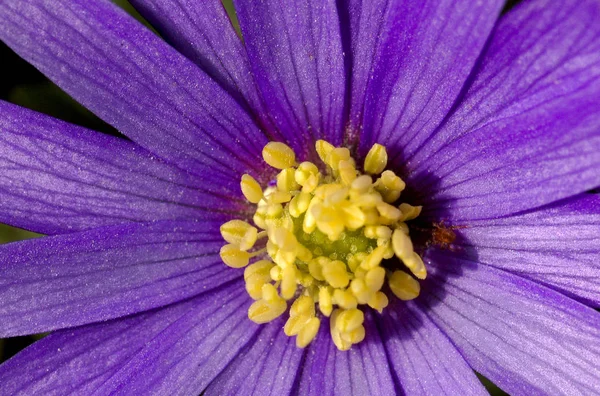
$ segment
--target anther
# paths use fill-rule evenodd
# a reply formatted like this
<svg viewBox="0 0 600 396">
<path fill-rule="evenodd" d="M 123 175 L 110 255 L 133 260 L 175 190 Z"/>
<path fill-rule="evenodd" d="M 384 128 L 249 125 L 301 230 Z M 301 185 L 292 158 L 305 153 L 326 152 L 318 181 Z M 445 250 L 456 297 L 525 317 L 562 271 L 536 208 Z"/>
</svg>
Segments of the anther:
<svg viewBox="0 0 600 396">
<path fill-rule="evenodd" d="M 413 252 L 413 245 L 411 240 L 409 236 L 405 234 L 402 230 L 396 229 L 393 234 L 392 239 L 392 245 L 395 253 L 399 258 L 403 260 L 411 256 Z"/>
<path fill-rule="evenodd" d="M 341 332 L 350 332 L 356 329 L 362 325 L 364 321 L 364 315 L 362 311 L 358 309 L 350 309 L 342 311 L 338 316 L 336 323 L 336 328 Z"/>
<path fill-rule="evenodd" d="M 356 230 L 364 226 L 366 222 L 366 216 L 364 212 L 356 205 L 346 205 L 341 208 L 343 215 L 343 220 L 345 227 L 351 230 Z"/>
<path fill-rule="evenodd" d="M 365 277 L 365 283 L 369 290 L 373 293 L 380 290 L 383 285 L 385 278 L 385 274 L 386 276 L 385 270 L 381 267 L 377 267 L 370 269 L 367 273 Z"/>
<path fill-rule="evenodd" d="M 351 183 L 351 189 L 354 191 L 351 191 L 360 195 L 361 194 L 367 193 L 369 189 L 372 185 L 372 179 L 370 176 L 366 175 L 362 175 L 358 177 Z"/>
<path fill-rule="evenodd" d="M 220 232 L 224 239 L 231 244 L 239 246 L 240 250 L 246 251 L 252 247 L 258 238 L 258 233 L 257 229 L 246 222 L 239 220 L 232 220 L 220 226 Z"/>
<path fill-rule="evenodd" d="M 382 219 L 381 219 L 383 224 L 392 224 L 400 219 L 401 215 L 402 215 L 401 211 L 397 208 L 387 203 L 381 202 L 376 207 Z"/>
<path fill-rule="evenodd" d="M 339 169 L 338 169 L 341 181 L 345 185 L 350 185 L 357 177 L 353 162 L 348 160 L 343 160 L 339 162 Z"/>
<path fill-rule="evenodd" d="M 351 281 L 350 288 L 351 292 L 356 298 L 359 304 L 365 304 L 372 298 L 372 293 L 367 286 L 364 280 L 360 278 L 356 278 Z"/>
<path fill-rule="evenodd" d="M 289 192 L 285 191 L 275 191 L 270 194 L 267 197 L 269 204 L 279 204 L 289 202 L 292 198 L 291 194 Z"/>
<path fill-rule="evenodd" d="M 327 165 L 329 165 L 333 171 L 338 171 L 340 161 L 349 160 L 350 158 L 350 151 L 346 148 L 334 148 L 329 154 L 326 161 Z"/>
<path fill-rule="evenodd" d="M 314 339 L 318 332 L 320 325 L 320 321 L 317 317 L 313 317 L 308 320 L 304 326 L 300 331 L 296 339 L 296 346 L 300 348 L 304 348 Z"/>
<path fill-rule="evenodd" d="M 373 250 L 373 252 L 361 263 L 361 267 L 366 270 L 369 270 L 376 267 L 380 264 L 383 259 L 386 250 L 386 246 L 380 246 Z"/>
<path fill-rule="evenodd" d="M 249 319 L 258 324 L 262 324 L 267 323 L 272 321 L 284 313 L 287 307 L 287 305 L 283 299 L 268 302 L 265 300 L 260 300 L 256 301 L 251 305 L 249 309 L 248 314 Z"/>
<path fill-rule="evenodd" d="M 378 290 L 371 298 L 368 302 L 368 305 L 372 308 L 376 310 L 380 313 L 382 313 L 389 303 L 389 301 L 387 297 L 383 292 L 379 291 Z"/>
<path fill-rule="evenodd" d="M 245 251 L 240 250 L 238 246 L 232 244 L 228 244 L 223 246 L 220 250 L 220 256 L 224 263 L 229 266 L 233 268 L 242 268 L 248 265 L 251 255 L 251 254 Z"/>
<path fill-rule="evenodd" d="M 291 167 L 282 170 L 277 176 L 276 180 L 277 182 L 277 188 L 281 191 L 290 192 L 295 190 L 299 187 L 295 180 L 295 168 Z"/>
<path fill-rule="evenodd" d="M 287 300 L 292 298 L 296 292 L 297 286 L 297 281 L 296 272 L 297 270 L 294 265 L 290 265 L 283 269 L 281 276 L 281 297 Z"/>
<path fill-rule="evenodd" d="M 354 295 L 351 290 L 346 290 L 339 288 L 335 288 L 333 295 L 333 300 L 336 304 L 342 308 L 347 309 L 351 309 L 356 308 L 358 304 L 358 300 Z"/>
<path fill-rule="evenodd" d="M 407 221 L 412 220 L 416 218 L 420 215 L 422 208 L 422 206 L 413 206 L 406 203 L 401 203 L 398 209 L 402 212 L 401 221 Z"/>
<path fill-rule="evenodd" d="M 295 181 L 302 187 L 302 191 L 306 193 L 311 193 L 317 188 L 320 174 L 318 168 L 313 163 L 309 162 L 302 162 L 298 167 L 295 172 Z"/>
<path fill-rule="evenodd" d="M 316 143 L 316 150 L 319 157 L 323 163 L 326 163 L 328 157 L 335 147 L 329 143 L 323 140 L 318 140 Z"/>
<path fill-rule="evenodd" d="M 418 281 L 417 281 L 405 272 L 397 270 L 393 272 L 388 282 L 391 290 L 395 296 L 402 300 L 411 300 L 415 298 L 419 295 L 420 291 L 420 285 Z"/>
<path fill-rule="evenodd" d="M 405 182 L 392 171 L 388 170 L 382 173 L 380 178 L 375 186 L 377 190 L 382 196 L 385 202 L 391 203 L 396 201 L 400 197 L 401 193 L 405 188 Z"/>
<path fill-rule="evenodd" d="M 346 271 L 346 265 L 342 261 L 336 260 L 330 262 L 322 268 L 322 272 L 325 279 L 332 287 L 337 288 L 342 288 L 347 286 L 350 280 L 347 272 Z"/>
<path fill-rule="evenodd" d="M 293 197 L 289 204 L 288 208 L 290 215 L 296 218 L 300 217 L 304 213 L 307 211 L 309 205 L 312 198 L 310 194 L 302 192 Z"/>
<path fill-rule="evenodd" d="M 417 253 L 413 252 L 413 253 L 404 259 L 403 260 L 404 263 L 411 271 L 416 277 L 422 280 L 426 278 L 427 274 L 426 268 L 421 257 Z"/>
<path fill-rule="evenodd" d="M 248 201 L 254 204 L 256 204 L 263 199 L 263 193 L 262 189 L 257 181 L 251 176 L 247 174 L 243 174 L 241 181 L 241 189 L 243 194 Z"/>
<path fill-rule="evenodd" d="M 331 315 L 333 306 L 332 297 L 331 293 L 328 287 L 321 287 L 319 290 L 319 308 L 322 314 L 328 317 Z"/>
<path fill-rule="evenodd" d="M 295 154 L 293 150 L 288 146 L 283 143 L 279 142 L 269 142 L 263 149 L 262 155 L 265 162 L 271 166 L 277 169 L 284 169 L 292 167 L 295 163 Z"/>
<path fill-rule="evenodd" d="M 376 174 L 380 174 L 386 168 L 388 158 L 386 148 L 379 144 L 374 144 L 368 153 L 365 160 L 364 167 L 365 172 L 375 175 Z"/>
</svg>

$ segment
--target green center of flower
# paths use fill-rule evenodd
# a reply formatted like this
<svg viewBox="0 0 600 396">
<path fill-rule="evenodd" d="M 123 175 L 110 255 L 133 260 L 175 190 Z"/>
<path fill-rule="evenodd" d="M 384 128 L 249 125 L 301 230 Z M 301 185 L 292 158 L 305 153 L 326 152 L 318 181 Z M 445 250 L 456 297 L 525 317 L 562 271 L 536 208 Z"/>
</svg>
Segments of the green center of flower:
<svg viewBox="0 0 600 396">
<path fill-rule="evenodd" d="M 297 347 L 306 347 L 317 334 L 322 316 L 329 317 L 331 337 L 339 350 L 346 350 L 365 338 L 363 307 L 369 306 L 381 313 L 388 304 L 388 298 L 381 290 L 386 280 L 392 293 L 402 300 L 414 299 L 420 293 L 420 285 L 415 278 L 424 279 L 427 273 L 421 257 L 414 252 L 406 222 L 420 215 L 421 208 L 402 203 L 395 207 L 406 184 L 393 172 L 385 169 L 388 155 L 384 146 L 375 144 L 368 153 L 363 165 L 364 175 L 359 172 L 347 148 L 337 148 L 321 140 L 316 143 L 316 150 L 325 167 L 324 172 L 311 162 L 296 163 L 295 152 L 283 143 L 271 142 L 263 148 L 263 158 L 271 166 L 279 170 L 276 186 L 263 189 L 253 177 L 246 174 L 242 176 L 241 189 L 247 200 L 257 206 L 253 221 L 255 226 L 241 220 L 232 220 L 222 225 L 221 234 L 228 243 L 220 251 L 224 263 L 233 268 L 246 267 L 244 273 L 247 293 L 256 301 L 249 308 L 248 317 L 256 323 L 267 323 L 282 315 L 288 309 L 288 301 L 293 301 L 284 330 L 288 336 L 296 336 Z M 398 257 L 410 272 L 386 269 L 381 265 L 383 260 Z M 262 239 L 266 239 L 265 248 L 250 251 Z M 262 258 L 250 264 L 253 258 Z"/>
</svg>

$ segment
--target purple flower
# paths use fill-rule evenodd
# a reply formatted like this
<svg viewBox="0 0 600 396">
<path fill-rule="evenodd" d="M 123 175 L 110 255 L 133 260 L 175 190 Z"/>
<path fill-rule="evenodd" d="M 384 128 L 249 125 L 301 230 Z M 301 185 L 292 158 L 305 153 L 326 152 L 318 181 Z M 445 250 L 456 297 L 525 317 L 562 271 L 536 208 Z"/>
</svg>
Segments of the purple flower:
<svg viewBox="0 0 600 396">
<path fill-rule="evenodd" d="M 50 236 L 0 247 L 0 337 L 53 331 L 0 367 L 0 394 L 200 394 L 254 393 L 259 394 L 484 394 L 473 368 L 512 394 L 600 394 L 600 314 L 592 308 L 600 306 L 600 198 L 584 192 L 600 185 L 600 4 L 595 0 L 527 1 L 500 17 L 503 1 L 441 0 L 424 1 L 346 0 L 237 0 L 235 4 L 244 40 L 239 40 L 219 0 L 132 0 L 169 45 L 106 0 L 1 0 L 0 5 L 0 38 L 86 107 L 131 139 L 105 136 L 7 103 L 0 103 L 0 221 Z M 405 302 L 393 297 L 381 314 L 365 308 L 365 340 L 339 352 L 323 324 L 316 338 L 304 350 L 282 331 L 284 316 L 261 326 L 250 321 L 242 271 L 226 267 L 219 256 L 222 223 L 235 218 L 251 219 L 253 209 L 240 192 L 240 176 L 250 173 L 266 186 L 277 174 L 261 160 L 261 150 L 270 141 L 286 142 L 301 160 L 317 158 L 313 147 L 319 138 L 350 149 L 359 166 L 375 142 L 387 147 L 388 166 L 407 182 L 404 201 L 424 207 L 409 231 L 429 270 L 418 298 Z"/>
</svg>

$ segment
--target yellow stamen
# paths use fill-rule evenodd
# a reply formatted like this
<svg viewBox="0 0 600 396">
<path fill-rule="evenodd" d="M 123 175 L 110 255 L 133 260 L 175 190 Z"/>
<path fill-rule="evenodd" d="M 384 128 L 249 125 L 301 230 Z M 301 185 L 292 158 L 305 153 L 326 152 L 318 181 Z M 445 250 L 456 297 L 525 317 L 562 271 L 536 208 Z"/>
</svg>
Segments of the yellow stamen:
<svg viewBox="0 0 600 396">
<path fill-rule="evenodd" d="M 289 192 L 285 191 L 273 191 L 267 198 L 269 203 L 272 204 L 279 204 L 289 202 L 292 198 L 291 194 Z"/>
<path fill-rule="evenodd" d="M 254 204 L 260 202 L 263 197 L 263 193 L 262 189 L 257 181 L 250 175 L 244 174 L 241 180 L 241 189 L 243 194 L 248 201 Z"/>
<path fill-rule="evenodd" d="M 365 160 L 364 167 L 365 172 L 373 175 L 381 173 L 385 168 L 387 164 L 388 159 L 387 152 L 385 147 L 379 144 L 374 144 L 368 153 Z"/>
<path fill-rule="evenodd" d="M 400 197 L 401 193 L 405 188 L 405 182 L 393 172 L 388 170 L 382 173 L 380 178 L 376 186 L 376 190 L 381 194 L 385 202 L 391 203 L 396 201 Z"/>
<path fill-rule="evenodd" d="M 326 163 L 328 157 L 335 147 L 329 143 L 323 140 L 318 140 L 316 143 L 316 150 L 318 155 L 322 162 Z"/>
<path fill-rule="evenodd" d="M 405 265 L 407 266 L 416 277 L 422 280 L 426 278 L 427 273 L 426 268 L 420 256 L 414 252 L 410 256 L 403 260 Z"/>
<path fill-rule="evenodd" d="M 422 208 L 422 206 L 413 206 L 405 203 L 401 203 L 403 204 L 400 204 L 399 209 L 400 210 L 402 214 L 401 219 L 402 217 L 402 221 L 407 221 L 412 220 L 419 216 L 421 212 Z"/>
<path fill-rule="evenodd" d="M 295 168 L 291 167 L 283 170 L 277 175 L 277 187 L 280 191 L 287 192 L 293 191 L 297 189 L 298 185 L 295 180 Z"/>
<path fill-rule="evenodd" d="M 285 268 L 284 268 L 281 274 L 281 295 L 284 299 L 288 300 L 292 298 L 296 291 L 298 281 L 296 275 L 297 270 L 294 265 L 291 265 Z"/>
<path fill-rule="evenodd" d="M 242 268 L 248 265 L 251 255 L 250 253 L 240 250 L 238 246 L 232 244 L 228 244 L 223 246 L 220 251 L 220 256 L 224 263 L 229 266 L 233 268 Z"/>
<path fill-rule="evenodd" d="M 403 260 L 411 256 L 413 252 L 413 245 L 411 240 L 409 236 L 404 233 L 403 230 L 397 229 L 393 232 L 392 240 L 392 244 L 394 251 L 397 256 Z"/>
<path fill-rule="evenodd" d="M 358 300 L 353 294 L 351 290 L 346 290 L 339 288 L 335 288 L 333 296 L 333 302 L 342 308 L 349 309 L 356 308 L 358 304 Z"/>
<path fill-rule="evenodd" d="M 248 313 L 249 318 L 256 323 L 267 323 L 273 320 L 283 314 L 287 308 L 287 304 L 285 300 L 279 296 L 276 289 L 272 284 L 267 283 L 262 286 L 262 299 L 254 302 L 250 307 Z"/>
<path fill-rule="evenodd" d="M 345 185 L 349 185 L 355 180 L 357 176 L 356 174 L 356 170 L 352 161 L 347 160 L 339 161 L 339 173 L 341 181 Z"/>
<path fill-rule="evenodd" d="M 269 142 L 264 148 L 262 154 L 263 154 L 263 158 L 267 164 L 277 169 L 284 169 L 289 168 L 295 165 L 295 154 L 293 150 L 288 146 L 283 143 L 279 142 Z"/>
<path fill-rule="evenodd" d="M 396 297 L 402 300 L 411 300 L 415 298 L 419 295 L 420 291 L 420 285 L 418 281 L 417 281 L 405 272 L 399 270 L 394 272 L 391 276 L 388 281 L 390 288 Z"/>
<path fill-rule="evenodd" d="M 389 270 L 387 259 L 396 258 L 391 265 L 406 267 L 417 279 L 424 279 L 427 273 L 423 260 L 414 250 L 406 222 L 420 215 L 421 207 L 396 202 L 405 188 L 405 182 L 391 170 L 384 170 L 388 159 L 385 147 L 376 143 L 370 150 L 362 167 L 367 174 L 361 175 L 347 148 L 334 146 L 324 141 L 317 141 L 315 150 L 325 165 L 320 167 L 310 161 L 297 164 L 294 152 L 286 144 L 275 142 L 267 144 L 263 151 L 263 158 L 269 165 L 280 170 L 276 177 L 276 184 L 263 190 L 251 175 L 242 175 L 242 192 L 248 201 L 257 205 L 253 225 L 241 220 L 232 220 L 222 225 L 221 234 L 228 244 L 221 248 L 221 257 L 228 266 L 237 268 L 245 267 L 244 276 L 247 292 L 255 301 L 248 310 L 248 318 L 257 323 L 267 323 L 282 315 L 290 302 L 289 317 L 283 329 L 286 335 L 296 337 L 296 346 L 304 348 L 317 336 L 322 318 L 329 317 L 331 338 L 339 350 L 347 350 L 365 338 L 364 312 L 367 306 L 381 313 L 390 302 L 383 289 L 386 279 L 393 294 L 404 301 L 417 297 L 420 291 L 419 281 L 407 272 Z M 267 258 L 248 265 L 251 259 L 261 255 Z M 266 236 L 266 244 L 260 240 Z"/>
<path fill-rule="evenodd" d="M 337 318 L 336 327 L 339 331 L 343 333 L 350 332 L 356 329 L 361 326 L 364 321 L 364 315 L 362 311 L 354 308 L 355 309 L 350 309 L 341 311 Z"/>
<path fill-rule="evenodd" d="M 320 321 L 317 317 L 313 317 L 308 320 L 304 326 L 300 331 L 296 339 L 296 346 L 300 348 L 304 348 L 314 339 L 318 332 L 320 325 Z"/>
<path fill-rule="evenodd" d="M 339 165 L 341 161 L 350 160 L 350 153 L 348 149 L 344 147 L 345 148 L 335 148 L 331 151 L 326 160 L 327 165 L 331 167 L 333 171 L 337 171 L 339 169 Z"/>
<path fill-rule="evenodd" d="M 315 190 L 319 182 L 319 178 L 320 174 L 318 168 L 313 163 L 309 162 L 302 162 L 298 167 L 295 172 L 295 182 L 301 186 L 302 186 L 302 191 L 306 193 L 310 193 Z"/>
<path fill-rule="evenodd" d="M 372 308 L 376 310 L 380 313 L 382 313 L 384 308 L 387 307 L 387 306 L 389 302 L 387 297 L 383 292 L 377 291 L 368 302 L 368 305 Z"/>
<path fill-rule="evenodd" d="M 238 245 L 240 250 L 246 251 L 253 247 L 258 237 L 258 233 L 256 228 L 245 222 L 240 220 L 231 220 L 221 226 L 220 231 L 224 239 L 231 244 Z"/>
<path fill-rule="evenodd" d="M 368 271 L 365 277 L 365 284 L 370 291 L 374 293 L 380 290 L 383 285 L 385 278 L 385 274 L 386 276 L 385 270 L 381 267 L 375 267 Z"/>
<path fill-rule="evenodd" d="M 337 288 L 342 288 L 347 286 L 350 280 L 347 272 L 346 271 L 346 266 L 343 261 L 336 260 L 331 262 L 326 266 L 322 268 L 322 272 L 325 279 L 332 287 Z"/>
</svg>

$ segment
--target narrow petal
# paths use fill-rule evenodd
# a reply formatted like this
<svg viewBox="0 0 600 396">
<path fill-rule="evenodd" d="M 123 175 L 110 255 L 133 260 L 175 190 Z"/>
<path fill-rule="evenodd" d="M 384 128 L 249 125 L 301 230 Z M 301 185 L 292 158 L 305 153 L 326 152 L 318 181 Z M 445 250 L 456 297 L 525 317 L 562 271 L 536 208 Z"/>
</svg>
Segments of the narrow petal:
<svg viewBox="0 0 600 396">
<path fill-rule="evenodd" d="M 471 367 L 484 375 L 509 394 L 596 394 L 600 392 L 600 367 L 597 360 L 600 355 L 600 313 L 546 287 L 512 274 L 481 264 L 437 255 L 430 266 L 432 270 L 424 291 L 424 298 L 419 301 L 421 307 L 449 337 Z"/>
<path fill-rule="evenodd" d="M 221 262 L 218 252 L 223 243 L 218 232 L 220 221 L 206 220 L 202 222 L 169 221 L 146 225 L 132 224 L 26 241 L 3 245 L 0 249 L 0 332 L 1 337 L 36 333 L 109 319 L 162 306 L 205 292 L 239 276 L 239 272 L 229 269 Z"/>
<path fill-rule="evenodd" d="M 305 154 L 314 147 L 314 140 L 324 138 L 334 144 L 340 144 L 342 139 L 345 96 L 344 62 L 342 51 L 338 16 L 334 0 L 296 0 L 292 1 L 274 0 L 255 1 L 251 0 L 234 1 L 254 74 L 268 109 L 275 123 L 292 146 L 300 152 Z"/>
<path fill-rule="evenodd" d="M 251 169 L 260 172 L 260 166 L 256 160 L 267 139 L 243 109 L 215 82 L 190 61 L 109 1 L 97 0 L 7 0 L 0 4 L 0 38 L 77 100 L 120 131 L 150 151 L 191 172 L 199 174 L 212 183 L 234 188 L 241 172 Z"/>
<path fill-rule="evenodd" d="M 340 17 L 342 36 L 342 43 L 348 45 L 344 55 L 348 64 L 348 74 L 350 81 L 350 102 L 349 129 L 355 138 L 362 127 L 362 118 L 364 110 L 366 90 L 376 63 L 379 45 L 385 36 L 383 31 L 386 26 L 386 22 L 389 17 L 389 11 L 392 7 L 392 2 L 388 0 L 337 0 Z"/>
<path fill-rule="evenodd" d="M 366 340 L 353 346 L 349 351 L 339 351 L 331 339 L 328 320 L 324 321 L 316 338 L 310 345 L 307 352 L 303 370 L 299 385 L 299 394 L 331 395 L 335 394 L 344 395 L 391 395 L 396 394 L 397 390 L 394 385 L 391 372 L 389 371 L 387 357 L 372 314 L 366 314 L 365 319 Z"/>
<path fill-rule="evenodd" d="M 252 337 L 256 329 L 243 325 L 247 321 L 243 306 L 248 303 L 243 286 L 237 282 L 214 292 L 163 308 L 124 318 L 67 330 L 58 331 L 37 342 L 0 366 L 0 380 L 3 392 L 11 394 L 109 394 L 116 391 L 133 394 L 200 394 L 202 390 L 228 363 Z"/>
<path fill-rule="evenodd" d="M 268 113 L 264 108 L 250 68 L 250 63 L 241 39 L 237 34 L 220 0 L 132 0 L 131 2 L 142 15 L 179 51 L 198 65 L 227 91 L 241 103 L 250 108 L 258 118 L 265 123 L 269 122 Z"/>
<path fill-rule="evenodd" d="M 385 36 L 381 43 L 378 56 L 366 94 L 364 129 L 360 142 L 361 150 L 366 152 L 375 142 L 387 145 L 396 156 L 390 159 L 399 165 L 428 138 L 453 106 L 491 31 L 504 2 L 500 0 L 475 2 L 468 0 L 434 0 L 419 2 L 408 0 L 393 2 L 381 34 Z"/>
<path fill-rule="evenodd" d="M 459 220 L 497 217 L 541 206 L 582 192 L 600 185 L 600 113 L 598 107 L 600 95 L 600 4 L 595 1 L 572 1 L 558 2 L 541 0 L 524 2 L 501 20 L 474 75 L 472 84 L 455 113 L 441 130 L 421 148 L 410 161 L 416 189 L 429 190 L 435 202 L 431 208 Z"/>
<path fill-rule="evenodd" d="M 413 304 L 394 299 L 381 317 L 382 336 L 384 340 L 390 363 L 395 373 L 395 377 L 407 395 L 415 395 L 419 394 L 428 395 L 444 394 L 461 395 L 487 395 L 487 392 L 472 370 L 447 337 L 419 308 Z"/>
<path fill-rule="evenodd" d="M 287 395 L 292 393 L 292 388 L 296 381 L 302 358 L 304 354 L 303 349 L 296 347 L 294 338 L 286 336 L 282 329 L 286 320 L 279 320 L 260 327 L 260 331 L 256 335 L 254 340 L 248 344 L 220 375 L 214 380 L 206 390 L 207 395 L 232 395 L 241 393 L 259 395 Z"/>
<path fill-rule="evenodd" d="M 218 211 L 236 210 L 236 197 L 225 196 L 217 188 L 210 186 L 201 186 L 201 181 L 158 159 L 134 143 L 80 128 L 4 102 L 0 102 L 0 166 L 3 171 L 0 177 L 0 221 L 19 227 L 46 234 L 54 234 L 78 231 L 101 226 L 161 219 L 186 218 L 202 218 L 207 210 Z"/>
<path fill-rule="evenodd" d="M 460 230 L 463 245 L 466 253 L 474 260 L 506 270 L 524 277 L 544 284 L 581 300 L 585 303 L 600 307 L 600 263 L 597 259 L 600 255 L 600 195 L 585 194 L 575 198 L 560 202 L 538 210 L 505 218 L 473 222 L 467 227 Z"/>
</svg>

